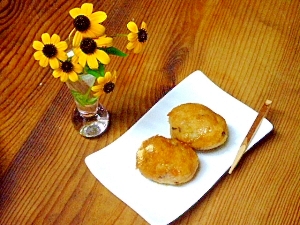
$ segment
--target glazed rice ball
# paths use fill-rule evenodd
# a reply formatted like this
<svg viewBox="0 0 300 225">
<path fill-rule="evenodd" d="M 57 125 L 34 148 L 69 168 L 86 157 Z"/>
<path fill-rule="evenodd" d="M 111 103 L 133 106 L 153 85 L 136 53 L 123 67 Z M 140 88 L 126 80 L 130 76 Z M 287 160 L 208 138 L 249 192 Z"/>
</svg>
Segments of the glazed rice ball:
<svg viewBox="0 0 300 225">
<path fill-rule="evenodd" d="M 201 104 L 197 103 L 187 103 L 178 106 L 172 109 L 168 114 L 170 126 L 170 131 L 171 137 L 178 140 L 188 144 L 196 150 L 208 150 L 216 148 L 225 143 L 228 137 L 228 127 L 226 122 L 224 118 L 207 107 Z"/>
<path fill-rule="evenodd" d="M 189 146 L 175 139 L 171 139 L 161 136 L 157 135 L 150 138 L 144 141 L 138 150 L 136 156 L 136 166 L 140 171 L 142 175 L 149 179 L 158 183 L 164 184 L 177 185 L 185 183 L 191 180 L 194 176 L 199 167 L 199 160 L 197 155 L 195 151 Z"/>
</svg>

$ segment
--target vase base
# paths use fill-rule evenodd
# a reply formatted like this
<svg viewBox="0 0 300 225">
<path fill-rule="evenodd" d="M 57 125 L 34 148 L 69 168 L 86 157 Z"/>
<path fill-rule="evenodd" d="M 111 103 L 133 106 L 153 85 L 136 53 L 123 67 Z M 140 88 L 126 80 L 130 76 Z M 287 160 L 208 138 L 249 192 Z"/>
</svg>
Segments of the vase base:
<svg viewBox="0 0 300 225">
<path fill-rule="evenodd" d="M 107 110 L 101 105 L 99 105 L 96 114 L 95 114 L 91 116 L 84 116 L 79 112 L 77 108 L 75 109 L 73 114 L 72 117 L 72 121 L 74 126 L 76 130 L 78 130 L 81 135 L 85 137 L 90 138 L 97 137 L 104 133 L 108 127 L 109 123 L 109 114 Z"/>
</svg>

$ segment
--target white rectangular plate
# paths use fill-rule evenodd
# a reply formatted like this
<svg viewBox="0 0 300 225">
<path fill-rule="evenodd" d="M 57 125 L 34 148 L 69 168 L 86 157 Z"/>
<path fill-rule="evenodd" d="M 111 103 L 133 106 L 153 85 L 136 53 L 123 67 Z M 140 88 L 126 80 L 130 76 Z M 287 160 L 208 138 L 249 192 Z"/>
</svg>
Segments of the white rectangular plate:
<svg viewBox="0 0 300 225">
<path fill-rule="evenodd" d="M 200 71 L 195 71 L 175 87 L 158 102 L 135 124 L 124 134 L 114 142 L 102 149 L 88 156 L 85 161 L 92 174 L 108 189 L 115 195 L 134 210 L 149 223 L 155 225 L 164 225 L 170 223 L 186 211 L 202 197 L 218 180 L 230 167 L 244 138 L 246 135 L 257 115 L 255 111 L 228 94 L 217 86 Z M 186 184 L 179 186 L 164 185 L 153 182 L 142 176 L 136 168 L 136 153 L 142 142 L 150 137 L 158 134 L 166 137 L 170 137 L 168 119 L 167 115 L 174 107 L 187 102 L 201 103 L 207 106 L 217 113 L 224 117 L 229 127 L 229 137 L 226 144 L 214 151 L 200 152 L 198 154 L 201 166 L 194 179 Z M 273 129 L 273 125 L 268 120 L 264 119 L 258 131 L 250 144 L 248 149 L 250 148 Z"/>
</svg>

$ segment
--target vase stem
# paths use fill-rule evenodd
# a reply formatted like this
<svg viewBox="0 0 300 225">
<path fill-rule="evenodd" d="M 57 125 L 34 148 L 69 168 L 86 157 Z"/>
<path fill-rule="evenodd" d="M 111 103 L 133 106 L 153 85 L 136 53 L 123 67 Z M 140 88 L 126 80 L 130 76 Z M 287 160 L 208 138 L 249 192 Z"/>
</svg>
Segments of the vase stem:
<svg viewBox="0 0 300 225">
<path fill-rule="evenodd" d="M 76 105 L 77 109 L 82 116 L 86 117 L 90 117 L 96 114 L 98 109 L 98 100 L 95 104 L 82 106 L 82 105 L 75 100 Z"/>
<path fill-rule="evenodd" d="M 99 136 L 104 132 L 105 132 L 108 127 L 109 123 L 109 114 L 107 110 L 100 104 L 97 103 L 94 113 L 89 110 L 84 109 L 84 110 L 80 109 L 76 107 L 72 116 L 72 121 L 74 126 L 76 130 L 78 130 L 81 135 L 88 138 L 91 138 Z"/>
</svg>

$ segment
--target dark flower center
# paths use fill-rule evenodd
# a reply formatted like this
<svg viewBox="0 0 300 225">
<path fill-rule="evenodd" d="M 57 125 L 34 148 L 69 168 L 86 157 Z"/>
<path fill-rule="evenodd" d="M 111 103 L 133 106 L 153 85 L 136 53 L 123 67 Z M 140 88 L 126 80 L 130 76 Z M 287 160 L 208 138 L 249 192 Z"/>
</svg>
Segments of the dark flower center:
<svg viewBox="0 0 300 225">
<path fill-rule="evenodd" d="M 76 17 L 73 22 L 76 29 L 77 30 L 81 32 L 87 31 L 90 26 L 90 22 L 89 18 L 83 15 L 80 15 Z"/>
<path fill-rule="evenodd" d="M 91 38 L 85 38 L 81 41 L 80 46 L 81 50 L 86 54 L 93 54 L 97 48 L 97 45 L 95 41 Z"/>
<path fill-rule="evenodd" d="M 62 63 L 61 68 L 63 72 L 68 73 L 73 71 L 73 64 L 71 62 L 67 61 L 66 61 Z"/>
<path fill-rule="evenodd" d="M 115 86 L 115 84 L 113 82 L 109 82 L 105 84 L 103 90 L 105 93 L 109 93 L 113 91 Z"/>
<path fill-rule="evenodd" d="M 141 28 L 140 30 L 139 28 L 138 35 L 138 41 L 142 43 L 146 42 L 147 40 L 147 31 L 145 29 Z"/>
<path fill-rule="evenodd" d="M 51 58 L 56 56 L 57 54 L 57 48 L 52 44 L 45 44 L 42 51 L 44 55 L 48 58 Z"/>
</svg>

